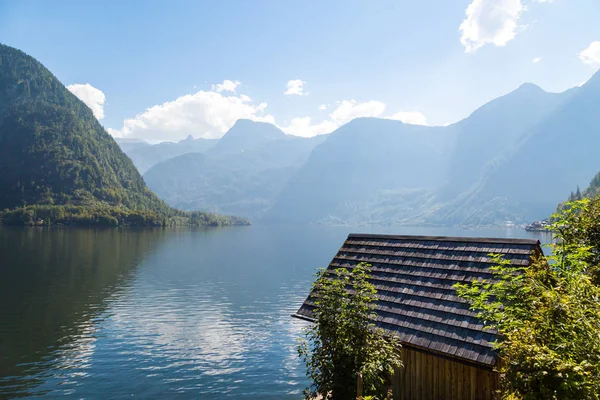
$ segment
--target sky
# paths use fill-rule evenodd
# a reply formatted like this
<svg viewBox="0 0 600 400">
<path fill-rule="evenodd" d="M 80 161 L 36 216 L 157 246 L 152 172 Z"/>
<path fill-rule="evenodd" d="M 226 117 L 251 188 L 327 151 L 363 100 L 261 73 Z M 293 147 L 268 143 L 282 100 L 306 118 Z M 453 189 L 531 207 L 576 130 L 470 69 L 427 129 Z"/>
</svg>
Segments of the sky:
<svg viewBox="0 0 600 400">
<path fill-rule="evenodd" d="M 412 124 L 445 125 L 464 119 L 478 107 L 530 81 L 551 92 L 560 92 L 586 82 L 600 66 L 600 0 L 362 0 L 308 0 L 297 2 L 276 0 L 228 1 L 136 0 L 99 2 L 28 0 L 0 0 L 0 42 L 23 50 L 43 63 L 58 79 L 91 108 L 98 119 L 114 137 L 138 138 L 152 142 L 184 140 L 188 135 L 198 138 L 219 138 L 241 117 L 275 124 L 289 134 L 307 136 L 328 133 L 352 119 L 365 116 L 397 119 Z"/>
</svg>

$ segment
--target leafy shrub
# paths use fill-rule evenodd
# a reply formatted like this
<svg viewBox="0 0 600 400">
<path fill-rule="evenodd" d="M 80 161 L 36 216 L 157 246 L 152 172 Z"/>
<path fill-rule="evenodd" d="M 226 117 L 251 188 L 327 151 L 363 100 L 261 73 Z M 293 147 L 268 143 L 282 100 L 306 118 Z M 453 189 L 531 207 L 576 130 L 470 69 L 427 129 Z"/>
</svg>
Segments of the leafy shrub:
<svg viewBox="0 0 600 400">
<path fill-rule="evenodd" d="M 472 309 L 479 312 L 478 316 L 490 327 L 499 330 L 499 339 L 496 345 L 501 360 L 499 368 L 504 398 L 541 399 L 600 399 L 600 288 L 597 284 L 600 225 L 600 198 L 569 203 L 563 210 L 553 216 L 552 228 L 556 235 L 556 241 L 552 246 L 552 256 L 536 256 L 529 267 L 513 266 L 499 255 L 495 255 L 497 263 L 492 281 L 475 281 L 470 284 L 456 284 L 459 296 L 469 301 Z"/>
<path fill-rule="evenodd" d="M 300 341 L 298 352 L 305 362 L 307 369 L 307 375 L 312 381 L 311 386 L 304 391 L 305 400 L 313 399 L 319 394 L 325 399 L 344 400 L 356 398 L 356 390 L 357 374 L 362 373 L 364 394 L 375 399 L 385 397 L 385 382 L 394 373 L 394 368 L 402 366 L 400 341 L 397 337 L 387 336 L 372 323 L 376 293 L 375 287 L 369 282 L 369 265 L 361 262 L 351 270 L 339 269 L 333 271 L 322 269 L 317 273 L 313 289 L 316 296 L 314 316 L 316 321 L 305 331 L 306 339 Z"/>
</svg>

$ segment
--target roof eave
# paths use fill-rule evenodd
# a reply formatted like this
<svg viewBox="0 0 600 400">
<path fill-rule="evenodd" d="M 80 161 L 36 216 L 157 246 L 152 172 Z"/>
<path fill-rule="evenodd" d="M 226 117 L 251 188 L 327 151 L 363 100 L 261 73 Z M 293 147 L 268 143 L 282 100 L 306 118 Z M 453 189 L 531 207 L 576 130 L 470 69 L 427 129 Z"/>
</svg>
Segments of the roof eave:
<svg viewBox="0 0 600 400">
<path fill-rule="evenodd" d="M 412 349 L 429 354 L 431 354 L 441 358 L 447 359 L 464 364 L 486 369 L 492 371 L 493 371 L 495 366 L 497 365 L 498 357 L 494 358 L 494 363 L 490 364 L 478 362 L 479 361 L 454 356 L 441 352 L 436 351 L 428 348 L 419 346 L 405 342 L 401 340 L 401 346 Z M 290 316 L 308 322 L 315 323 L 316 319 L 296 313 L 290 315 Z"/>
</svg>

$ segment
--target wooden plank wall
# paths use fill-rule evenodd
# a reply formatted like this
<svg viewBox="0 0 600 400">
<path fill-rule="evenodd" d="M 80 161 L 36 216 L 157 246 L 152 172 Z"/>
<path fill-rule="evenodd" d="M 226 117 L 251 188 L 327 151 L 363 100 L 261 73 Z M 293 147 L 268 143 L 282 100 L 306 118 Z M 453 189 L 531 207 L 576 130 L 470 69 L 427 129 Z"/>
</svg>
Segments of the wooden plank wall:
<svg viewBox="0 0 600 400">
<path fill-rule="evenodd" d="M 402 348 L 404 367 L 396 371 L 393 378 L 392 387 L 395 400 L 494 400 L 498 389 L 498 374 L 486 369 L 480 368 L 405 347 Z"/>
</svg>

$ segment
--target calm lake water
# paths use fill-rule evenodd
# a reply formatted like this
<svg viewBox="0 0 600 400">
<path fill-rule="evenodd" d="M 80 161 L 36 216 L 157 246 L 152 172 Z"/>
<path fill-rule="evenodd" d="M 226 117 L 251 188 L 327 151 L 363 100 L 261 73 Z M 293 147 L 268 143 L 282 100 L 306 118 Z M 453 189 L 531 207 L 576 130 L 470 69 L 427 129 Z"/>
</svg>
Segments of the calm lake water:
<svg viewBox="0 0 600 400">
<path fill-rule="evenodd" d="M 294 345 L 305 323 L 289 316 L 298 308 L 308 293 L 315 268 L 327 265 L 349 232 L 475 236 L 549 238 L 519 230 L 463 230 L 455 228 L 366 228 L 253 226 L 221 229 L 134 229 L 0 228 L 0 398 L 11 397 L 121 398 L 202 399 L 240 398 L 245 399 L 299 399 L 307 382 Z"/>
</svg>

